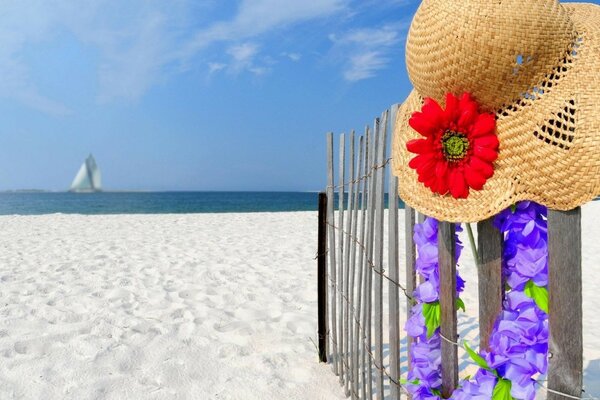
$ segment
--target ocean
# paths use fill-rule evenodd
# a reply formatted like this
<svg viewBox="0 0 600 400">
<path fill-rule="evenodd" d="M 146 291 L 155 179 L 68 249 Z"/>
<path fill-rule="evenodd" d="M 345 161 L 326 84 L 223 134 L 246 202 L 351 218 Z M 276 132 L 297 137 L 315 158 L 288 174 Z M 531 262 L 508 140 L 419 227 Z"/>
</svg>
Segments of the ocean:
<svg viewBox="0 0 600 400">
<path fill-rule="evenodd" d="M 318 193 L 314 192 L 106 192 L 83 194 L 60 192 L 0 192 L 0 215 L 34 215 L 60 213 L 67 214 L 152 214 L 191 213 L 273 212 L 316 211 L 318 206 Z M 335 202 L 337 208 L 337 195 Z"/>
</svg>

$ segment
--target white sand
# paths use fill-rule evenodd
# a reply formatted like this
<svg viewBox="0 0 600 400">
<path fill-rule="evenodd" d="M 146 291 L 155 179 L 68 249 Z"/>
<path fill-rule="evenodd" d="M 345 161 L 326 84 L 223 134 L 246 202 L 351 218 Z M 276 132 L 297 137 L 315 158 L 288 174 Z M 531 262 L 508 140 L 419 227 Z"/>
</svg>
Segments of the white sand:
<svg viewBox="0 0 600 400">
<path fill-rule="evenodd" d="M 0 399 L 340 399 L 344 398 L 329 368 L 319 364 L 311 338 L 316 341 L 316 268 L 314 263 L 316 218 L 314 213 L 282 214 L 215 214 L 176 216 L 78 216 L 0 217 Z"/>
<path fill-rule="evenodd" d="M 316 212 L 292 213 L 172 215 L 70 216 L 61 215 L 0 217 L 0 399 L 345 399 L 330 366 L 319 365 L 315 350 L 317 303 L 316 278 Z M 596 277 L 600 266 L 600 202 L 584 207 L 584 300 L 585 382 L 589 395 L 600 396 L 600 336 L 594 332 L 600 324 L 600 278 Z M 461 331 L 465 337 L 475 337 L 477 331 L 476 282 L 472 259 L 467 248 L 461 266 L 468 283 L 465 299 L 469 315 L 461 318 Z"/>
</svg>

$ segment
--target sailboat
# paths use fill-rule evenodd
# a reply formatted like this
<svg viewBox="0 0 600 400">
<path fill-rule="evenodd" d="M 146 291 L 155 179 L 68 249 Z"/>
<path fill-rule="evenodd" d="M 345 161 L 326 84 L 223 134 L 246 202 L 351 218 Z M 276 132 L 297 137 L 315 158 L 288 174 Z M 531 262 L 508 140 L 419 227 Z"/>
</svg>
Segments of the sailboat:
<svg viewBox="0 0 600 400">
<path fill-rule="evenodd" d="M 70 187 L 70 192 L 85 193 L 97 192 L 101 191 L 101 176 L 100 171 L 93 156 L 90 154 L 81 166 Z"/>
</svg>

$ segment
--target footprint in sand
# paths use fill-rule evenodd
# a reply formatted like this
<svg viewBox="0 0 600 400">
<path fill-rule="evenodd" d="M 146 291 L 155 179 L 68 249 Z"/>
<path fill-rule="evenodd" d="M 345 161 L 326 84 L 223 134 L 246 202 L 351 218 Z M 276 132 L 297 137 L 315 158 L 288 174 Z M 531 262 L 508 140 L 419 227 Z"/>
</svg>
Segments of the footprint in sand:
<svg viewBox="0 0 600 400">
<path fill-rule="evenodd" d="M 297 333 L 298 328 L 296 324 L 295 323 L 290 321 L 291 322 L 287 322 L 286 326 L 293 334 Z"/>
<path fill-rule="evenodd" d="M 201 291 L 197 290 L 184 290 L 180 292 L 179 293 L 179 297 L 183 299 L 190 299 L 194 300 L 201 296 L 202 295 Z"/>
<path fill-rule="evenodd" d="M 14 349 L 16 353 L 21 354 L 26 354 L 28 351 L 28 347 L 26 343 L 24 342 L 19 342 L 21 341 L 14 343 Z"/>
<path fill-rule="evenodd" d="M 71 312 L 67 312 L 67 313 L 60 317 L 59 316 L 59 321 L 67 323 L 77 323 L 82 321 L 84 317 L 80 314 L 76 314 Z"/>
<path fill-rule="evenodd" d="M 221 346 L 220 345 L 218 352 L 218 356 L 221 358 L 230 358 L 234 356 L 239 355 L 240 351 L 240 347 L 236 345 L 232 344 L 225 344 Z"/>
<path fill-rule="evenodd" d="M 246 325 L 248 324 L 241 322 L 227 322 L 223 321 L 213 325 L 213 328 L 218 332 L 222 333 L 226 333 L 234 331 L 241 336 L 248 336 L 253 334 L 253 330 Z"/>
</svg>

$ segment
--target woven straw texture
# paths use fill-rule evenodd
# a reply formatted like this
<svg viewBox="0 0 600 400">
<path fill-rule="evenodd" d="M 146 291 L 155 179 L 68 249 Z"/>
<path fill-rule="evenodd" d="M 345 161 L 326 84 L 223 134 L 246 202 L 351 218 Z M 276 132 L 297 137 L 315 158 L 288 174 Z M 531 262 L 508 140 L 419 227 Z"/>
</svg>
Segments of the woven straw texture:
<svg viewBox="0 0 600 400">
<path fill-rule="evenodd" d="M 559 210 L 572 209 L 600 195 L 600 6 L 589 4 L 561 4 L 552 0 L 461 0 L 424 0 L 412 23 L 407 44 L 407 67 L 415 89 L 401 106 L 397 116 L 393 147 L 393 168 L 400 181 L 399 194 L 405 202 L 424 214 L 449 222 L 476 222 L 492 216 L 518 201 L 531 200 Z M 497 132 L 500 144 L 498 160 L 494 164 L 495 173 L 480 191 L 471 190 L 467 199 L 436 195 L 418 181 L 416 172 L 408 167 L 408 163 L 415 155 L 407 151 L 406 143 L 421 136 L 407 124 L 413 112 L 421 110 L 423 97 L 435 98 L 443 107 L 445 95 L 449 92 L 459 95 L 469 91 L 481 106 L 481 111 L 494 112 L 497 118 Z"/>
</svg>

